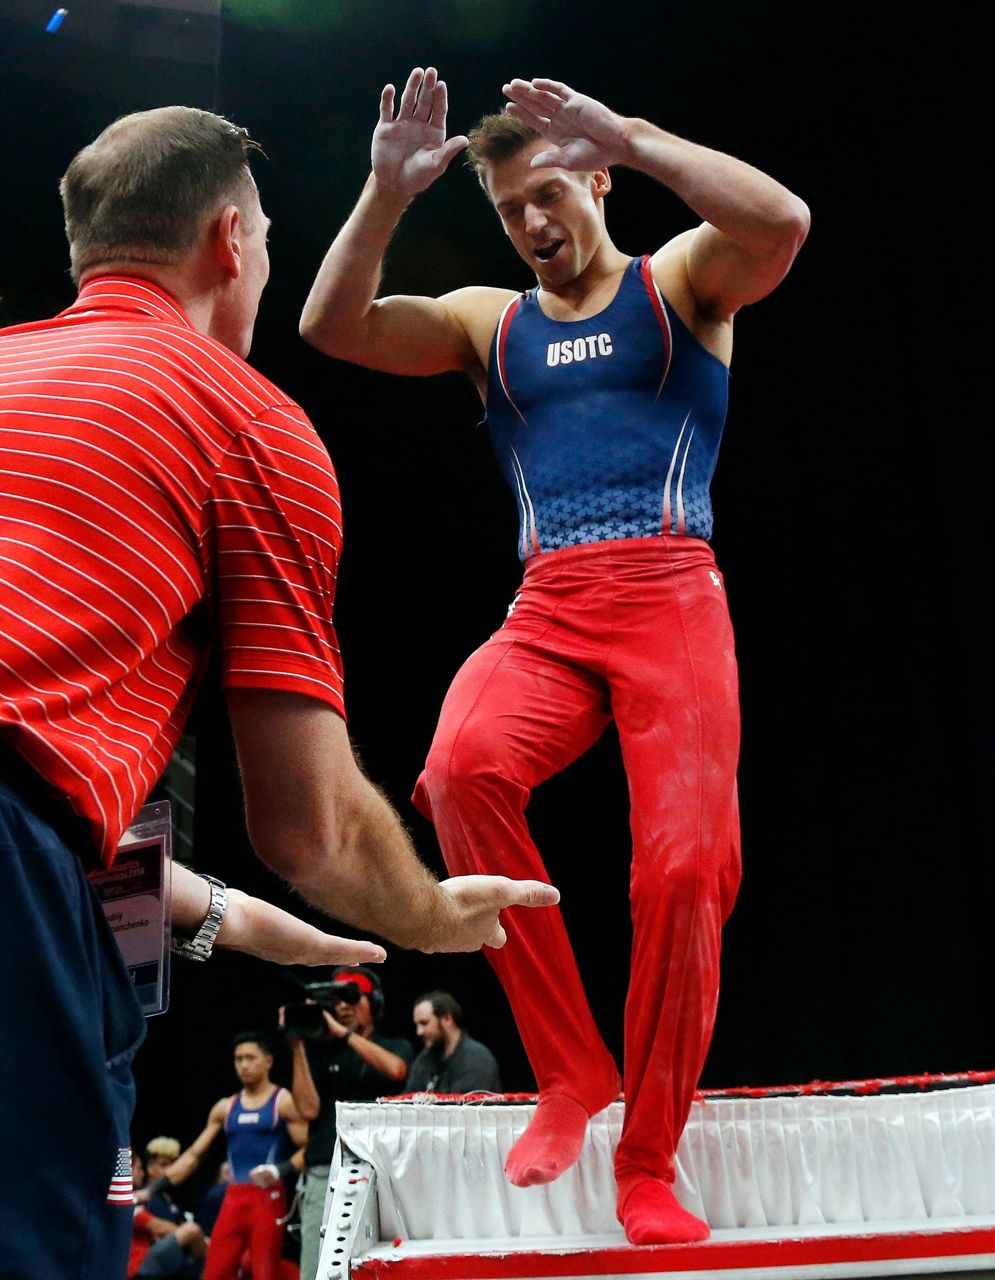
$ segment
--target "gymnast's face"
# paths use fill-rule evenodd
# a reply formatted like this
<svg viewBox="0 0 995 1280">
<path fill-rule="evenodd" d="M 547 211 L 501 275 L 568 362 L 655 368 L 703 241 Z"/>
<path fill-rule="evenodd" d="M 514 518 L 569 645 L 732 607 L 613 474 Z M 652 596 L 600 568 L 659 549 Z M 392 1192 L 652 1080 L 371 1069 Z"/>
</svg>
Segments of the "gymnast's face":
<svg viewBox="0 0 995 1280">
<path fill-rule="evenodd" d="M 535 271 L 541 285 L 553 291 L 577 278 L 591 262 L 605 235 L 603 198 L 611 186 L 606 169 L 591 173 L 575 173 L 559 167 L 531 168 L 531 159 L 547 144 L 539 138 L 515 154 L 488 167 L 483 174 L 484 187 L 500 217 L 505 230 L 521 258 Z"/>
<path fill-rule="evenodd" d="M 236 1073 L 243 1087 L 254 1088 L 267 1082 L 273 1062 L 272 1056 L 263 1050 L 259 1044 L 247 1040 L 235 1048 L 234 1065 Z"/>
<path fill-rule="evenodd" d="M 155 1155 L 147 1157 L 147 1173 L 150 1181 L 154 1181 L 158 1178 L 167 1174 L 169 1168 L 173 1162 L 173 1158 L 161 1155 Z"/>
</svg>

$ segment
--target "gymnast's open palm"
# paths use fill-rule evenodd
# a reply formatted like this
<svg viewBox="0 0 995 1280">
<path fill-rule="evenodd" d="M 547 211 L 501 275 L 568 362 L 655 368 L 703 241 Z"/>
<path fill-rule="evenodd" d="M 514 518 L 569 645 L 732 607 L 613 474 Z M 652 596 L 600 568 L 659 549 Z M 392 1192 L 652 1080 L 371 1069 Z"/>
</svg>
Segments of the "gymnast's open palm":
<svg viewBox="0 0 995 1280">
<path fill-rule="evenodd" d="M 541 134 L 549 145 L 532 157 L 532 167 L 559 166 L 575 172 L 598 169 L 620 161 L 625 147 L 625 127 L 623 119 L 599 101 L 575 91 L 560 82 L 538 78 L 529 81 L 516 79 L 503 86 L 503 92 L 509 100 L 508 112 Z"/>
<path fill-rule="evenodd" d="M 395 88 L 392 84 L 385 85 L 380 102 L 380 116 L 372 141 L 372 167 L 378 185 L 388 191 L 411 196 L 423 191 L 443 173 L 453 158 L 468 145 L 465 135 L 446 139 L 447 89 L 434 67 L 412 69 L 394 114 Z"/>
</svg>

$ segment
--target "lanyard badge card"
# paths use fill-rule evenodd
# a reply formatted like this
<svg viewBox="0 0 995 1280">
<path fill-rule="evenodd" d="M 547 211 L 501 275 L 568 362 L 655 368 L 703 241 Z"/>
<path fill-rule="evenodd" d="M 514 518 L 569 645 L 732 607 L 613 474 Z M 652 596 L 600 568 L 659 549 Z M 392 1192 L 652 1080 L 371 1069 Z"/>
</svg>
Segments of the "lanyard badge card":
<svg viewBox="0 0 995 1280">
<path fill-rule="evenodd" d="M 121 840 L 115 860 L 111 867 L 90 877 L 129 971 L 142 1009 L 146 1016 L 163 1013 L 168 1006 L 169 993 L 170 923 L 169 906 L 172 851 L 172 833 L 169 802 L 148 803 L 141 809 Z"/>
</svg>

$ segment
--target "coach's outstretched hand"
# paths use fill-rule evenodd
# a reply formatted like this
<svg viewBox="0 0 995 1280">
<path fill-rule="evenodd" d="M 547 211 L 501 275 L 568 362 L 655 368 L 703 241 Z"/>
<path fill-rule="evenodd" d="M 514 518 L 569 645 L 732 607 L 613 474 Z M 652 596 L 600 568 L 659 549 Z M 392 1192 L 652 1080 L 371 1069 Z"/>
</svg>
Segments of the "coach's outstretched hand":
<svg viewBox="0 0 995 1280">
<path fill-rule="evenodd" d="M 395 88 L 393 84 L 386 85 L 381 96 L 379 121 L 374 132 L 371 153 L 373 173 L 380 189 L 411 197 L 423 191 L 443 173 L 455 156 L 466 147 L 468 139 L 462 135 L 446 140 L 447 90 L 434 67 L 415 68 L 410 74 L 394 115 Z"/>
<path fill-rule="evenodd" d="M 386 953 L 383 947 L 373 942 L 349 939 L 326 933 L 291 914 L 267 902 L 234 889 L 229 889 L 228 910 L 217 940 L 217 946 L 248 953 L 279 964 L 320 965 L 340 964 L 345 965 L 379 963 L 385 959 Z"/>
<path fill-rule="evenodd" d="M 513 880 L 502 876 L 468 875 L 443 880 L 438 886 L 452 902 L 452 917 L 440 928 L 439 936 L 420 949 L 425 951 L 462 952 L 476 951 L 483 946 L 499 948 L 506 943 L 506 934 L 499 918 L 499 911 L 511 906 L 546 907 L 557 905 L 560 897 L 558 890 L 551 885 L 531 880 Z"/>
<path fill-rule="evenodd" d="M 627 149 L 626 120 L 598 101 L 553 80 L 537 78 L 530 81 L 515 79 L 503 86 L 503 92 L 509 100 L 508 113 L 539 132 L 551 145 L 536 154 L 531 161 L 531 167 L 559 166 L 572 171 L 596 170 L 623 161 Z"/>
<path fill-rule="evenodd" d="M 372 942 L 348 939 L 326 933 L 278 907 L 233 888 L 229 888 L 227 909 L 217 939 L 217 947 L 243 952 L 280 964 L 321 965 L 339 964 L 343 965 L 381 963 L 386 957 L 384 947 Z M 180 935 L 194 935 L 206 915 L 210 902 L 210 891 L 206 882 L 188 868 L 174 863 L 171 878 L 171 912 L 173 927 Z"/>
</svg>

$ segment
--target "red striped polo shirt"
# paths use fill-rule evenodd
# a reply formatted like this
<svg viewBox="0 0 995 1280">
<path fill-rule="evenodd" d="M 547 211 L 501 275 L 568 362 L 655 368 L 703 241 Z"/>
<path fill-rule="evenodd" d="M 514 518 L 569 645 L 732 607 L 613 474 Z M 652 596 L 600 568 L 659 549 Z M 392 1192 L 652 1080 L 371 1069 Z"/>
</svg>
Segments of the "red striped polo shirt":
<svg viewBox="0 0 995 1280">
<path fill-rule="evenodd" d="M 179 305 L 154 283 L 133 277 L 103 276 L 86 283 L 74 305 L 53 319 L 0 330 L 0 729 L 4 738 L 89 826 L 104 863 L 112 861 L 118 841 L 164 768 L 184 724 L 212 643 L 220 648 L 223 686 L 292 690 L 322 700 L 344 716 L 342 667 L 332 617 L 342 527 L 337 481 L 327 452 L 301 409 L 229 350 L 195 330 Z"/>
</svg>

